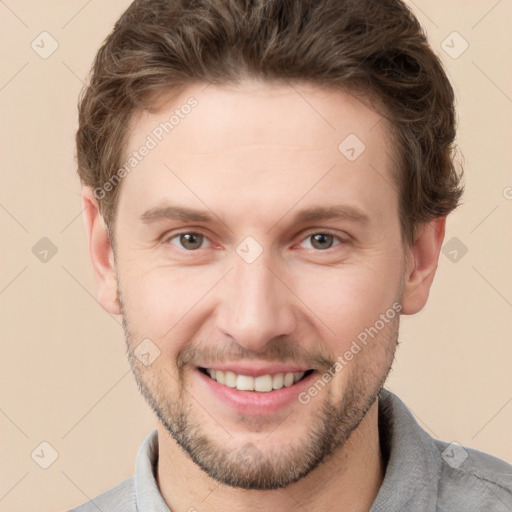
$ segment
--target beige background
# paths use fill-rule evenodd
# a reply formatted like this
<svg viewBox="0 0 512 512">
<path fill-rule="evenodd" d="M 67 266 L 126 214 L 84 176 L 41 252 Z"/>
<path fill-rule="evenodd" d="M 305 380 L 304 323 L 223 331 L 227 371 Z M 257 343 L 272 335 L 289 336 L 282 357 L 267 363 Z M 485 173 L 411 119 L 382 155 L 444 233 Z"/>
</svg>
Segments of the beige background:
<svg viewBox="0 0 512 512">
<path fill-rule="evenodd" d="M 0 191 L 0 224 L 3 236 L 0 283 L 1 332 L 0 413 L 2 468 L 0 476 L 0 512 L 64 511 L 117 484 L 133 473 L 135 456 L 140 443 L 154 425 L 154 419 L 137 390 L 125 359 L 122 328 L 96 302 L 95 284 L 87 252 L 74 159 L 77 96 L 100 43 L 129 2 L 125 0 L 49 0 L 36 2 L 9 0 L 0 2 L 2 65 L 0 80 L 2 181 Z M 512 196 L 511 153 L 512 76 L 510 69 L 512 2 L 508 0 L 415 1 L 411 5 L 428 32 L 433 49 L 442 57 L 457 93 L 460 124 L 459 143 L 465 158 L 467 191 L 464 206 L 449 219 L 446 242 L 455 236 L 468 250 L 456 263 L 443 254 L 428 306 L 419 315 L 402 319 L 401 346 L 388 386 L 409 405 L 422 426 L 435 436 L 489 452 L 512 463 L 512 379 L 511 375 L 512 251 Z M 40 468 L 30 455 L 45 440 L 58 452 L 58 459 L 47 469 Z M 49 32 L 60 47 L 45 60 L 30 47 L 43 30 Z M 456 60 L 445 52 L 441 43 L 456 30 L 470 45 Z M 48 237 L 59 251 L 44 264 L 31 251 L 40 238 Z M 446 43 L 460 51 L 461 41 L 450 36 Z"/>
</svg>

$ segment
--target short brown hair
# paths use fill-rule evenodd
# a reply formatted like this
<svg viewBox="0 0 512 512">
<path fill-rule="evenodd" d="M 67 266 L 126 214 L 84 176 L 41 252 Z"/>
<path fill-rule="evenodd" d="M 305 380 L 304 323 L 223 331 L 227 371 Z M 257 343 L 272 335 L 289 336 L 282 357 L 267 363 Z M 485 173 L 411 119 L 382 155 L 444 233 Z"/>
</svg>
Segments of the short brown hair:
<svg viewBox="0 0 512 512">
<path fill-rule="evenodd" d="M 454 164 L 455 115 L 453 90 L 438 58 L 428 45 L 425 34 L 416 18 L 401 0 L 135 0 L 117 22 L 96 56 L 88 86 L 82 92 L 79 107 L 79 127 L 76 135 L 78 171 L 82 183 L 98 190 L 116 174 L 123 160 L 130 118 L 137 108 L 151 109 L 152 100 L 164 91 L 196 82 L 223 84 L 234 83 L 247 76 L 266 80 L 301 81 L 342 90 L 369 98 L 388 120 L 392 129 L 399 196 L 399 212 L 403 239 L 411 244 L 416 226 L 435 218 L 445 216 L 457 206 L 462 193 L 461 172 L 457 173 Z M 116 217 L 116 205 L 120 186 L 115 186 L 100 200 L 100 210 L 112 236 Z"/>
</svg>

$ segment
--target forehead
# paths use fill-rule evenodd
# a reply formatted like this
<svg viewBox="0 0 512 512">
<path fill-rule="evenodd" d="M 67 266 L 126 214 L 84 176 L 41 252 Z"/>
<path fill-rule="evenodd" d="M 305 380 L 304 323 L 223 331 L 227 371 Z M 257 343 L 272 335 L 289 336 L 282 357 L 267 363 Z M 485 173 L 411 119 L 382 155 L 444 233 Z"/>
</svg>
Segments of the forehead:
<svg viewBox="0 0 512 512">
<path fill-rule="evenodd" d="M 376 112 L 348 93 L 302 83 L 285 84 L 256 81 L 245 81 L 237 85 L 192 84 L 160 101 L 157 112 L 139 111 L 132 117 L 124 161 L 133 160 L 134 152 L 143 153 L 124 178 L 120 192 L 119 209 L 141 214 L 148 205 L 154 206 L 168 199 L 182 200 L 203 208 L 207 200 L 218 210 L 246 211 L 268 205 L 278 205 L 273 215 L 290 208 L 299 198 L 307 204 L 335 195 L 346 201 L 359 199 L 373 207 L 396 206 L 396 193 L 390 155 L 390 132 L 386 121 Z"/>
<path fill-rule="evenodd" d="M 197 84 L 190 85 L 177 92 L 160 95 L 158 102 L 158 112 L 139 111 L 133 115 L 128 146 L 136 146 L 144 136 L 158 130 L 159 124 L 171 120 L 172 129 L 162 134 L 169 144 L 174 140 L 180 152 L 200 153 L 217 152 L 236 149 L 233 144 L 246 145 L 267 143 L 304 149 L 324 149 L 328 147 L 337 150 L 340 139 L 344 134 L 357 133 L 363 138 L 368 138 L 369 132 L 383 120 L 381 116 L 357 98 L 341 90 L 328 89 L 309 83 L 287 83 L 246 80 L 238 84 L 213 85 Z M 386 127 L 384 122 L 375 135 L 386 136 Z M 193 102 L 196 106 L 188 107 Z"/>
</svg>

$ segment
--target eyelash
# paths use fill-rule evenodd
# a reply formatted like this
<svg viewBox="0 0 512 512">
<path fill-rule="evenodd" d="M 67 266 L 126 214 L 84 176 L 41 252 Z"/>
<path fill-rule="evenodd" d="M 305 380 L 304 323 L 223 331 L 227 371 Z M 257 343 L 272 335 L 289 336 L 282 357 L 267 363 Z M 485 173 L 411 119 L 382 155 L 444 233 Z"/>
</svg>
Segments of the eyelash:
<svg viewBox="0 0 512 512">
<path fill-rule="evenodd" d="M 302 242 L 312 237 L 312 236 L 320 234 L 323 235 L 331 236 L 339 242 L 326 250 L 313 249 L 316 252 L 327 252 L 336 247 L 343 244 L 347 244 L 348 240 L 330 231 L 321 230 L 319 231 L 314 231 L 310 232 L 300 240 Z M 168 244 L 172 242 L 170 241 L 183 235 L 190 234 L 202 236 L 206 240 L 207 240 L 211 243 L 208 237 L 204 234 L 199 231 L 182 231 L 169 236 L 164 239 L 164 244 Z M 196 249 L 192 250 L 188 250 L 182 247 L 178 247 L 186 252 L 198 252 L 201 248 Z"/>
</svg>

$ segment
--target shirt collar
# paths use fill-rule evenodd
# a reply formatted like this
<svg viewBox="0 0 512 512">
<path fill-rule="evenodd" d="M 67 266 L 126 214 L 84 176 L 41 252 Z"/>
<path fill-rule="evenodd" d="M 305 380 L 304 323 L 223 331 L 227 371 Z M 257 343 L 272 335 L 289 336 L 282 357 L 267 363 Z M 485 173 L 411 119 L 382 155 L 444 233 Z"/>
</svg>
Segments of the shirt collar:
<svg viewBox="0 0 512 512">
<path fill-rule="evenodd" d="M 384 388 L 379 395 L 379 432 L 381 447 L 384 457 L 387 461 L 384 479 L 370 512 L 388 512 L 391 504 L 395 510 L 402 510 L 427 512 L 436 510 L 438 480 L 441 469 L 441 457 L 430 436 L 420 427 L 407 407 L 398 397 Z M 141 512 L 171 512 L 165 503 L 156 482 L 156 470 L 158 459 L 158 436 L 156 428 L 146 437 L 138 451 L 136 462 L 135 487 L 137 510 Z"/>
<path fill-rule="evenodd" d="M 170 512 L 159 490 L 156 478 L 156 471 L 158 460 L 158 431 L 155 429 L 147 435 L 139 449 L 136 460 L 135 483 L 136 506 L 138 512 Z"/>
<path fill-rule="evenodd" d="M 439 452 L 430 435 L 421 428 L 406 405 L 395 395 L 384 388 L 379 395 L 379 433 L 382 450 L 388 457 L 384 479 L 370 512 L 383 512 L 391 510 L 406 510 L 410 512 L 419 511 L 423 512 L 436 511 L 438 481 L 441 470 L 442 460 Z"/>
</svg>

